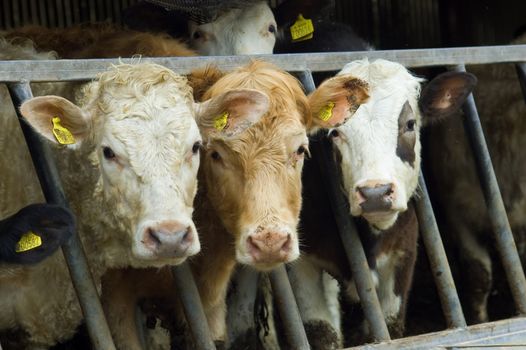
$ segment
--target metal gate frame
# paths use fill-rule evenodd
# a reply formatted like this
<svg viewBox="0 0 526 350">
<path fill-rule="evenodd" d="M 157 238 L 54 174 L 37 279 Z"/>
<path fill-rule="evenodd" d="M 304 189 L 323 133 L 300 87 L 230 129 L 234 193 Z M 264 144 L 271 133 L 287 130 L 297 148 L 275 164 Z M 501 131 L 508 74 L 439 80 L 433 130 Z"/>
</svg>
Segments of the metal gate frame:
<svg viewBox="0 0 526 350">
<path fill-rule="evenodd" d="M 422 348 L 445 345 L 449 348 L 464 347 L 490 335 L 525 340 L 526 312 L 526 282 L 485 141 L 473 96 L 470 95 L 463 108 L 466 116 L 464 122 L 467 136 L 475 157 L 477 168 L 499 252 L 518 313 L 521 317 L 513 319 L 467 327 L 427 192 L 423 175 L 419 176 L 420 197 L 416 200 L 418 220 L 445 317 L 449 329 L 442 332 L 391 341 L 372 281 L 363 249 L 353 222 L 342 204 L 343 196 L 334 176 L 325 176 L 333 210 L 349 261 L 365 315 L 375 339 L 382 343 L 362 346 L 366 348 Z M 181 74 L 188 74 L 196 67 L 214 65 L 223 70 L 229 70 L 248 63 L 255 58 L 265 60 L 297 75 L 308 93 L 315 89 L 311 71 L 337 71 L 350 61 L 364 58 L 375 59 L 380 58 L 398 62 L 408 67 L 444 66 L 457 71 L 465 71 L 465 64 L 516 63 L 522 87 L 526 87 L 526 63 L 526 45 L 511 46 L 469 47 L 457 48 L 300 54 L 175 58 L 143 58 L 142 62 L 152 62 L 163 65 Z M 105 71 L 110 64 L 131 63 L 131 59 L 95 59 L 97 60 L 0 61 L 0 83 L 6 82 L 16 108 L 32 95 L 28 82 L 80 81 L 93 79 L 97 73 Z M 91 340 L 96 349 L 115 349 L 86 261 L 78 235 L 74 236 L 63 248 L 71 275 L 86 321 Z M 21 123 L 47 202 L 68 205 L 49 148 L 25 123 Z M 284 320 L 289 342 L 294 349 L 305 349 L 309 348 L 285 270 L 283 266 L 271 272 L 271 281 L 279 310 Z M 190 283 L 193 279 L 187 265 L 173 268 L 190 327 L 200 349 L 214 349 L 203 315 L 195 284 Z M 333 174 L 336 170 L 330 151 L 330 143 L 324 142 L 317 145 L 318 159 L 323 170 Z"/>
</svg>

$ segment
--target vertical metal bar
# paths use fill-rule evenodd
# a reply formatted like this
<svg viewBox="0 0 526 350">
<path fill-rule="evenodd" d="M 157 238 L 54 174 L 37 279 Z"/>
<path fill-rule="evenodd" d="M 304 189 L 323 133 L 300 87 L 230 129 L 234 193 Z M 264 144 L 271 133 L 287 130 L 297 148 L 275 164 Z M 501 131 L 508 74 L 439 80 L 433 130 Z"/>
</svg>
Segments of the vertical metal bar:
<svg viewBox="0 0 526 350">
<path fill-rule="evenodd" d="M 290 348 L 292 349 L 299 350 L 310 349 L 310 347 L 301 318 L 284 265 L 281 265 L 270 272 L 269 276 L 273 292 L 274 299 L 276 303 L 280 316 L 283 321 L 284 328 Z"/>
<path fill-rule="evenodd" d="M 330 141 L 326 138 L 320 139 L 316 142 L 312 144 L 311 150 L 313 158 L 317 159 L 319 165 L 323 174 L 323 181 L 329 195 L 332 209 L 350 266 L 364 313 L 365 317 L 370 325 L 373 337 L 379 341 L 389 340 L 390 338 L 386 323 L 380 305 L 372 279 L 369 266 L 356 228 L 353 220 L 349 215 L 348 204 L 340 188 L 339 173 L 333 158 Z M 315 88 L 311 72 L 305 71 L 296 74 L 308 93 L 312 92 Z"/>
<path fill-rule="evenodd" d="M 519 81 L 521 88 L 521 90 L 526 101 L 526 62 L 521 62 L 523 63 L 518 63 L 515 65 L 518 76 Z"/>
<path fill-rule="evenodd" d="M 465 327 L 467 326 L 449 265 L 440 234 L 429 197 L 425 181 L 422 172 L 419 176 L 420 197 L 415 200 L 416 204 L 416 212 L 422 237 L 426 250 L 435 282 L 437 287 L 440 300 L 448 327 Z"/>
<path fill-rule="evenodd" d="M 71 239 L 62 246 L 63 253 L 84 315 L 89 334 L 95 349 L 107 350 L 115 348 L 90 271 L 86 259 L 79 237 L 76 233 Z M 26 100 L 32 98 L 32 93 L 28 82 L 7 84 L 9 92 L 18 115 L 21 127 L 25 138 L 45 197 L 48 202 L 69 207 L 63 190 L 53 156 L 49 147 L 31 128 L 22 118 L 17 108 Z"/>
<path fill-rule="evenodd" d="M 201 302 L 199 293 L 193 277 L 192 272 L 187 262 L 180 265 L 172 267 L 172 272 L 179 297 L 183 306 L 184 313 L 194 340 L 196 349 L 203 350 L 215 350 L 216 348 L 210 334 L 207 321 Z"/>
<path fill-rule="evenodd" d="M 526 314 L 526 281 L 505 209 L 483 132 L 475 102 L 472 94 L 469 95 L 463 108 L 465 114 L 464 125 L 467 136 L 472 149 L 482 189 L 487 206 L 488 212 L 495 236 L 497 248 L 500 256 L 515 303 L 520 314 Z M 457 71 L 465 72 L 465 65 L 460 65 L 453 68 Z"/>
<path fill-rule="evenodd" d="M 135 322 L 137 334 L 141 345 L 142 349 L 146 349 L 147 348 L 146 341 L 145 324 L 145 320 L 146 318 L 139 305 L 135 305 Z"/>
<path fill-rule="evenodd" d="M 231 283 L 235 286 L 232 290 L 228 300 L 227 327 L 229 343 L 234 345 L 237 339 L 246 335 L 250 329 L 256 330 L 254 311 L 258 288 L 258 283 L 260 275 L 258 271 L 248 267 L 239 266 Z M 255 342 L 252 346 L 256 347 Z M 244 339 L 248 341 L 252 339 Z"/>
</svg>

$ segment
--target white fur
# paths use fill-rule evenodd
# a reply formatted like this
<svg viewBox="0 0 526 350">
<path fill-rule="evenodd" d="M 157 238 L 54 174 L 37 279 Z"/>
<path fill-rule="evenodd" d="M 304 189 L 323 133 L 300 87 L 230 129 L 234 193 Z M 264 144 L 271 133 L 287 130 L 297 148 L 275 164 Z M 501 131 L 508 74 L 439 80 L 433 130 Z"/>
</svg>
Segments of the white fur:
<svg viewBox="0 0 526 350">
<path fill-rule="evenodd" d="M 245 8 L 233 9 L 224 13 L 213 22 L 200 25 L 190 21 L 190 45 L 201 54 L 206 56 L 223 55 L 272 54 L 276 38 L 276 32 L 273 33 L 269 31 L 270 25 L 277 29 L 276 22 L 272 12 L 267 3 L 262 1 L 254 4 Z M 199 37 L 195 38 L 197 32 Z"/>
<path fill-rule="evenodd" d="M 339 341 L 342 341 L 341 335 L 340 312 L 338 297 L 339 290 L 338 283 L 324 272 L 321 268 L 306 258 L 301 258 L 290 266 L 289 278 L 294 291 L 295 296 L 303 323 L 307 324 L 311 322 L 315 322 L 322 321 L 331 326 L 340 337 Z"/>
<path fill-rule="evenodd" d="M 395 285 L 395 271 L 396 267 L 395 262 L 398 258 L 398 255 L 390 253 L 380 255 L 377 259 L 377 266 L 376 270 L 379 276 L 377 288 L 378 296 L 386 320 L 394 320 L 399 315 L 401 304 L 401 296 L 394 293 Z"/>
<path fill-rule="evenodd" d="M 347 64 L 338 75 L 350 74 L 365 81 L 369 84 L 370 101 L 361 105 L 354 115 L 344 124 L 337 128 L 340 136 L 335 138 L 334 142 L 342 156 L 342 168 L 344 185 L 350 202 L 351 214 L 358 217 L 363 213 L 355 195 L 356 188 L 368 181 L 374 180 L 394 184 L 394 198 L 392 211 L 385 214 L 365 217 L 372 225 L 381 229 L 386 229 L 393 225 L 399 214 L 407 209 L 407 203 L 416 189 L 420 164 L 420 150 L 419 133 L 420 115 L 417 102 L 419 96 L 421 79 L 415 77 L 411 74 L 400 64 L 383 60 L 377 60 L 370 62 L 366 59 Z M 417 120 L 415 152 L 416 157 L 413 167 L 401 160 L 396 154 L 398 131 L 398 118 L 403 106 L 408 100 Z"/>
</svg>

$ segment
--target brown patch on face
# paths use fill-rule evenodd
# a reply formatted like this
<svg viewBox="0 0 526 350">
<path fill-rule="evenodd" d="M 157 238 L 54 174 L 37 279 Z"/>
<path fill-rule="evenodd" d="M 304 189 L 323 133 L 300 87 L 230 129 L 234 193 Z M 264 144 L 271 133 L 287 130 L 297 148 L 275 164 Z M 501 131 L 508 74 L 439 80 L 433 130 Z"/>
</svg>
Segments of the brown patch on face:
<svg viewBox="0 0 526 350">
<path fill-rule="evenodd" d="M 396 152 L 397 156 L 403 161 L 408 163 L 413 167 L 416 156 L 414 148 L 416 143 L 416 120 L 414 112 L 408 102 L 405 102 L 398 119 L 398 138 Z"/>
</svg>

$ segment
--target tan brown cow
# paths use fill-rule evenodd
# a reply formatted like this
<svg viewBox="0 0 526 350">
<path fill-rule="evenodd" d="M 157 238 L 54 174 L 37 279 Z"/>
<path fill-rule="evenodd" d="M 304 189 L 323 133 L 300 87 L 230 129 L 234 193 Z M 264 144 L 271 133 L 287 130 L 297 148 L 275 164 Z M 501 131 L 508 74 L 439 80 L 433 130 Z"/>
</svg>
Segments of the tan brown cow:
<svg viewBox="0 0 526 350">
<path fill-rule="evenodd" d="M 4 35 L 7 39 L 20 38 L 31 39 L 38 51 L 55 51 L 61 59 L 99 58 L 130 57 L 138 54 L 149 57 L 184 56 L 194 56 L 195 52 L 191 50 L 182 42 L 165 34 L 158 33 L 156 34 L 136 31 L 109 24 L 91 24 L 87 25 L 80 25 L 67 28 L 56 28 L 52 29 L 40 26 L 27 26 L 8 32 Z"/>
<path fill-rule="evenodd" d="M 287 73 L 267 63 L 255 62 L 221 77 L 202 97 L 207 99 L 234 88 L 251 88 L 264 93 L 270 97 L 269 111 L 253 129 L 229 140 L 211 137 L 204 141 L 205 149 L 202 154 L 199 181 L 200 185 L 195 204 L 195 218 L 201 237 L 202 253 L 190 261 L 213 337 L 217 341 L 226 341 L 225 316 L 226 310 L 225 297 L 228 284 L 236 262 L 251 266 L 259 270 L 269 270 L 279 264 L 295 260 L 299 255 L 297 227 L 301 203 L 301 172 L 305 155 L 308 151 L 307 130 L 312 123 L 308 101 L 297 80 Z M 163 311 L 177 316 L 175 320 L 169 320 L 171 324 L 184 322 L 175 297 L 173 285 L 169 271 L 129 270 L 115 272 L 105 280 L 103 293 L 110 323 L 117 344 L 126 349 L 139 349 L 139 341 L 135 335 L 134 306 L 138 300 L 145 297 L 162 300 Z M 350 102 L 349 107 L 352 111 L 367 98 L 365 85 L 358 83 L 342 85 L 338 91 Z M 189 81 L 207 81 L 201 77 Z"/>
</svg>

